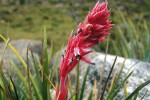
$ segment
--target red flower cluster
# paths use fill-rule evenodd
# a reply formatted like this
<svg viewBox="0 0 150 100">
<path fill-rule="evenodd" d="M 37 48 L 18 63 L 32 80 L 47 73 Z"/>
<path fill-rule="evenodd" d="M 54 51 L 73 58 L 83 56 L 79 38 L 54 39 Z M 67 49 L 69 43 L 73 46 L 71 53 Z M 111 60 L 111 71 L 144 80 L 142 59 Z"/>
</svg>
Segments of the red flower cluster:
<svg viewBox="0 0 150 100">
<path fill-rule="evenodd" d="M 107 8 L 107 2 L 100 3 L 98 2 L 93 9 L 91 13 L 90 11 L 83 23 L 80 23 L 77 28 L 78 28 L 76 34 L 72 36 L 72 32 L 68 42 L 67 48 L 64 55 L 63 56 L 60 67 L 60 85 L 59 92 L 57 96 L 57 99 L 60 100 L 65 100 L 66 98 L 67 93 L 68 89 L 68 85 L 66 81 L 68 74 L 78 63 L 80 60 L 85 61 L 85 62 L 91 64 L 95 64 L 92 62 L 86 57 L 84 56 L 91 52 L 90 47 L 91 47 L 105 40 L 105 37 L 108 36 L 108 31 L 111 27 L 112 25 L 110 21 L 108 19 L 110 12 Z"/>
</svg>

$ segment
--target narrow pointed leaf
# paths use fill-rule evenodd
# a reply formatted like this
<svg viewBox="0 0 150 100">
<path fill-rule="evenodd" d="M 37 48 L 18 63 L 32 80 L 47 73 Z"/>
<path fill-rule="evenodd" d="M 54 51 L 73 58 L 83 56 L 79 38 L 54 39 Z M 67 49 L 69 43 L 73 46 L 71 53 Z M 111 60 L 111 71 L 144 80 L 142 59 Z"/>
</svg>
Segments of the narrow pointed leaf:
<svg viewBox="0 0 150 100">
<path fill-rule="evenodd" d="M 147 85 L 150 84 L 150 80 L 149 80 L 145 82 L 136 88 L 125 100 L 129 100 L 130 99 L 136 94 L 143 88 Z"/>
<path fill-rule="evenodd" d="M 87 76 L 89 72 L 90 68 L 91 67 L 88 67 L 85 74 L 84 79 L 82 83 L 82 86 L 80 95 L 80 99 L 78 100 L 82 100 L 84 92 L 84 91 L 86 84 Z"/>
</svg>

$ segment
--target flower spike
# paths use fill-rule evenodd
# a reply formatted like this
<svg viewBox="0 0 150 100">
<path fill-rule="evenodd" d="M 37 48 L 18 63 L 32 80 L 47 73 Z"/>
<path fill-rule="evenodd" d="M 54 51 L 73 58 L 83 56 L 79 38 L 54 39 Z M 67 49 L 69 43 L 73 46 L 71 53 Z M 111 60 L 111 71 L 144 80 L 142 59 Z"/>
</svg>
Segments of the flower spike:
<svg viewBox="0 0 150 100">
<path fill-rule="evenodd" d="M 107 5 L 108 7 L 108 2 L 104 2 L 100 4 L 98 1 L 90 13 L 89 12 L 84 21 L 77 26 L 77 30 L 75 34 L 76 35 L 72 35 L 73 32 L 71 32 L 66 51 L 63 55 L 60 66 L 60 85 L 58 90 L 57 91 L 57 100 L 65 100 L 66 98 L 68 89 L 69 81 L 67 81 L 67 79 L 68 75 L 79 62 L 81 60 L 89 64 L 95 65 L 94 64 L 96 63 L 94 63 L 89 59 L 85 56 L 91 52 L 91 51 L 89 48 L 105 40 L 106 40 L 106 38 L 109 34 L 108 32 L 109 30 L 112 26 L 111 21 L 108 20 L 108 18 L 110 14 L 110 10 L 108 10 Z M 58 92 L 59 89 L 59 94 Z"/>
</svg>

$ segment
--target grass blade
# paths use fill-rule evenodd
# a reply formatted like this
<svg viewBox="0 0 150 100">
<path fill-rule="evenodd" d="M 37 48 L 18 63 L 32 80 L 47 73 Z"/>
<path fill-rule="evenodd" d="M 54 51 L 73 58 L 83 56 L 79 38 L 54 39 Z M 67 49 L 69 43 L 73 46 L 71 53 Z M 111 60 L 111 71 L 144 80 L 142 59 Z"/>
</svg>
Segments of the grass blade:
<svg viewBox="0 0 150 100">
<path fill-rule="evenodd" d="M 89 72 L 90 68 L 91 67 L 88 67 L 85 74 L 84 79 L 82 83 L 82 86 L 80 95 L 80 99 L 78 100 L 82 100 L 84 92 L 84 91 L 86 84 L 85 85 L 87 77 L 87 76 Z"/>
<path fill-rule="evenodd" d="M 141 100 L 143 100 L 143 99 L 147 93 L 148 91 L 147 89 L 146 91 L 142 97 Z"/>
<path fill-rule="evenodd" d="M 107 42 L 106 49 L 105 53 L 104 64 L 102 68 L 103 68 L 102 71 L 103 72 L 98 72 L 102 74 L 100 74 L 99 85 L 100 83 L 98 90 L 98 94 L 101 94 L 100 93 L 101 91 L 102 81 L 104 73 L 104 72 L 106 65 L 106 60 L 109 47 L 109 43 L 110 39 L 108 36 Z M 98 95 L 97 98 L 98 99 L 101 97 L 99 96 L 101 95 Z"/>
<path fill-rule="evenodd" d="M 73 100 L 74 98 L 73 97 L 78 93 L 80 93 L 78 92 L 82 89 L 80 89 L 74 93 L 68 100 Z"/>
<path fill-rule="evenodd" d="M 9 43 L 8 42 L 8 46 L 13 52 L 16 56 L 23 66 L 23 67 L 27 72 L 27 65 L 23 59 L 14 47 Z M 33 88 L 34 89 L 37 96 L 40 100 L 42 99 L 40 94 L 39 91 L 39 90 L 34 80 L 33 81 L 33 77 L 30 72 L 29 75 Z M 1 38 L 6 42 L 8 41 L 0 34 L 0 38 Z"/>
<path fill-rule="evenodd" d="M 116 96 L 120 89 L 131 75 L 133 72 L 133 70 L 130 74 L 129 72 L 129 75 L 123 80 L 119 86 L 116 85 L 114 89 L 112 91 L 114 92 L 112 92 L 108 95 L 107 100 L 113 100 L 115 96 Z"/>
<path fill-rule="evenodd" d="M 30 72 L 29 69 L 30 71 L 29 66 L 29 59 L 28 55 L 30 43 L 29 42 L 27 49 L 27 78 L 29 91 L 30 100 L 32 100 L 32 93 L 30 81 L 29 72 Z"/>
<path fill-rule="evenodd" d="M 27 91 L 27 93 L 29 93 L 28 89 L 28 85 L 25 78 L 20 71 L 16 65 L 12 60 L 10 60 L 11 64 L 12 64 L 15 71 L 17 75 L 18 76 L 25 87 L 25 88 Z"/>
<path fill-rule="evenodd" d="M 48 61 L 48 57 L 47 46 L 47 41 L 46 28 L 44 28 L 44 56 L 43 61 L 44 59 L 43 64 L 43 88 L 42 95 L 44 100 L 48 100 L 49 92 L 48 84 L 48 80 L 47 80 L 46 76 L 49 76 Z"/>
<path fill-rule="evenodd" d="M 108 95 L 112 89 L 112 88 L 114 84 L 115 79 L 117 75 L 119 72 L 119 67 L 118 67 L 115 72 L 112 78 L 111 83 L 109 88 L 109 92 Z"/>
<path fill-rule="evenodd" d="M 109 97 L 111 93 L 112 95 L 114 88 L 115 90 L 115 87 L 117 84 L 121 76 L 122 71 L 124 66 L 124 64 L 126 60 L 126 58 L 123 62 L 122 66 L 118 75 L 118 76 L 113 84 L 112 88 L 108 96 Z"/>
<path fill-rule="evenodd" d="M 40 69 L 39 65 L 40 65 L 39 61 L 36 62 L 35 58 L 31 50 L 31 55 L 32 57 L 31 58 L 33 62 L 33 67 L 35 74 L 35 78 L 34 79 L 36 83 L 37 87 L 41 87 L 42 85 L 42 78 L 40 77 L 40 73 L 39 69 Z M 39 90 L 42 91 L 42 89 Z M 37 63 L 39 64 L 36 64 Z"/>
<path fill-rule="evenodd" d="M 129 100 L 130 99 L 136 94 L 144 87 L 149 84 L 150 84 L 150 80 L 149 80 L 145 82 L 136 88 L 125 100 Z"/>
<path fill-rule="evenodd" d="M 134 96 L 133 100 L 137 100 L 138 94 L 140 92 L 137 92 Z"/>
<path fill-rule="evenodd" d="M 0 68 L 2 72 L 2 74 L 4 74 L 2 68 L 4 55 L 8 44 L 10 42 L 9 38 L 6 42 L 5 46 L 2 51 L 1 54 L 0 64 Z"/>
<path fill-rule="evenodd" d="M 93 91 L 91 91 L 88 97 L 88 100 L 92 100 L 92 97 Z"/>
<path fill-rule="evenodd" d="M 16 87 L 11 77 L 10 76 L 10 80 L 13 86 L 15 94 L 15 100 L 19 100 L 19 98 Z"/>
<path fill-rule="evenodd" d="M 109 80 L 111 74 L 116 62 L 117 58 L 117 56 L 116 56 L 113 64 L 109 73 L 108 77 L 107 77 L 105 85 L 103 90 L 101 96 L 100 100 L 103 100 L 105 91 Z"/>
</svg>

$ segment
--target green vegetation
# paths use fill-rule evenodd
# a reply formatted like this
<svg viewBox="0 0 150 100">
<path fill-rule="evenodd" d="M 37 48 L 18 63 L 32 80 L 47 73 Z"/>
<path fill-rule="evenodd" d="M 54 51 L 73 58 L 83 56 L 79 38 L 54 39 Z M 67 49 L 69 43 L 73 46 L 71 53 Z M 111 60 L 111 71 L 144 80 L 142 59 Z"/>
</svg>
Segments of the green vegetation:
<svg viewBox="0 0 150 100">
<path fill-rule="evenodd" d="M 42 4 L 44 5 L 38 4 L 30 4 L 28 5 L 20 5 L 16 7 L 17 6 L 1 6 L 1 10 L 4 11 L 8 12 L 9 14 L 6 15 L 2 14 L 1 15 L 3 19 L 1 20 L 4 21 L 0 23 L 0 33 L 7 37 L 9 37 L 12 39 L 24 38 L 31 39 L 38 39 L 42 40 L 43 34 L 43 28 L 45 25 L 47 29 L 48 41 L 49 45 L 52 40 L 55 46 L 54 49 L 57 50 L 61 49 L 59 48 L 62 44 L 66 43 L 70 33 L 71 32 L 73 27 L 75 27 L 75 24 L 69 15 L 66 6 L 68 5 L 58 4 L 54 4 L 56 5 L 50 4 Z"/>
<path fill-rule="evenodd" d="M 52 0 L 48 3 L 35 3 L 25 4 L 24 0 L 20 0 L 21 5 L 11 3 L 7 5 L 0 4 L 0 40 L 5 41 L 7 46 L 11 49 L 18 59 L 22 65 L 22 70 L 23 68 L 25 72 L 25 76 L 18 68 L 19 68 L 10 58 L 10 63 L 12 64 L 16 74 L 15 79 L 17 80 L 12 79 L 11 73 L 6 77 L 2 69 L 2 63 L 4 52 L 2 54 L 0 65 L 0 100 L 13 99 L 31 99 L 29 100 L 36 99 L 40 100 L 44 99 L 51 100 L 53 96 L 49 90 L 55 90 L 58 83 L 58 72 L 57 67 L 59 63 L 57 56 L 55 61 L 51 70 L 48 70 L 48 65 L 50 65 L 51 57 L 62 45 L 67 43 L 68 38 L 72 29 L 76 27 L 77 23 L 84 19 L 88 12 L 93 6 L 97 0 L 85 0 L 81 2 L 78 2 L 74 0 Z M 150 27 L 149 10 L 150 4 L 149 0 L 133 0 L 129 1 L 125 0 L 117 0 L 115 1 L 110 1 L 109 3 L 112 10 L 111 19 L 115 25 L 113 29 L 110 31 L 109 46 L 108 53 L 126 57 L 127 58 L 136 58 L 145 61 L 150 62 Z M 36 63 L 33 56 L 28 58 L 27 62 L 23 60 L 23 59 L 13 46 L 4 38 L 10 37 L 10 39 L 16 39 L 20 38 L 35 39 L 43 40 L 44 36 L 44 56 L 40 62 Z M 123 89 L 126 90 L 126 82 L 132 73 L 132 72 L 128 74 L 121 83 L 120 80 L 125 61 L 121 67 L 118 75 L 113 75 L 114 79 L 111 84 L 110 91 L 107 95 L 107 100 L 112 100 L 118 93 L 121 88 L 125 88 Z M 89 71 L 90 67 L 86 71 L 83 81 L 81 85 L 79 85 L 79 66 L 77 66 L 77 72 L 75 80 L 75 90 L 72 89 L 73 86 L 70 83 L 69 91 L 71 95 L 70 99 L 75 100 L 82 100 L 85 88 L 87 76 Z M 150 83 L 150 79 L 148 81 L 138 86 L 137 89 L 130 94 L 124 93 L 126 100 L 132 99 L 136 100 L 139 91 L 145 86 Z M 89 95 L 88 100 L 93 100 L 91 99 L 99 96 L 92 88 L 88 95 Z M 99 45 L 101 51 L 105 52 L 106 42 Z M 104 88 L 102 92 L 101 98 L 104 98 L 105 90 L 108 84 L 108 80 L 107 80 L 105 84 Z M 51 48 L 49 56 L 47 53 L 47 45 L 46 40 Z M 115 62 L 115 60 L 113 65 L 108 76 L 109 79 L 113 69 Z M 43 27 L 46 27 L 47 32 L 43 32 Z M 31 70 L 28 64 L 30 60 L 31 64 Z M 29 72 L 33 69 L 33 73 Z M 96 85 L 93 88 L 95 89 Z"/>
<path fill-rule="evenodd" d="M 92 1 L 92 2 L 87 0 L 80 3 L 76 1 L 61 1 L 57 0 L 59 1 L 51 1 L 48 3 L 39 4 L 34 2 L 30 4 L 18 5 L 11 4 L 7 6 L 5 5 L 1 5 L 0 8 L 0 14 L 1 12 L 0 21 L 0 33 L 9 38 L 14 39 L 22 38 L 42 40 L 43 34 L 42 30 L 45 25 L 47 27 L 48 43 L 50 45 L 52 41 L 54 45 L 54 48 L 53 48 L 55 52 L 60 49 L 61 46 L 67 43 L 67 39 L 68 39 L 70 33 L 74 27 L 76 27 L 77 23 L 84 19 L 86 15 L 91 8 L 95 3 L 97 1 Z M 119 0 L 121 1 L 110 1 L 109 5 L 112 10 L 111 17 L 110 17 L 114 24 L 115 24 L 114 28 L 110 31 L 111 35 L 110 34 L 111 37 L 110 48 L 113 48 L 108 51 L 109 53 L 130 58 L 135 58 L 146 61 L 150 61 L 150 56 L 149 52 L 150 50 L 148 44 L 150 40 L 149 37 L 149 30 L 148 26 L 150 25 L 149 17 L 149 4 L 148 0 L 140 1 L 141 0 L 135 2 L 131 1 Z M 100 50 L 104 52 L 105 50 L 105 43 L 102 43 L 100 49 Z M 120 45 L 124 45 L 125 48 L 120 48 L 119 49 Z M 129 47 L 134 44 L 134 49 Z M 134 40 L 137 43 L 132 44 Z M 138 6 L 140 6 L 140 9 L 138 9 Z M 147 39 L 144 38 L 146 37 Z"/>
<path fill-rule="evenodd" d="M 67 43 L 68 38 L 71 31 L 77 29 L 74 29 L 79 22 L 83 20 L 89 11 L 95 4 L 96 0 L 91 1 L 89 0 L 78 1 L 72 0 L 73 1 L 61 0 L 51 0 L 45 3 L 40 3 L 36 2 L 36 0 L 30 3 L 25 3 L 25 0 L 19 0 L 25 4 L 18 5 L 20 4 L 15 4 L 15 1 L 12 0 L 12 3 L 5 5 L 0 4 L 0 33 L 7 37 L 11 39 L 25 38 L 30 39 L 35 39 L 42 40 L 43 34 L 42 30 L 45 25 L 47 29 L 48 41 L 48 45 L 50 45 L 52 41 L 54 45 L 54 51 L 60 50 L 61 46 Z M 111 49 L 108 51 L 109 53 L 129 58 L 134 58 L 146 61 L 150 61 L 150 56 L 149 52 L 150 50 L 148 44 L 150 31 L 148 27 L 150 24 L 149 14 L 150 4 L 149 0 L 134 0 L 130 1 L 122 0 L 117 0 L 115 1 L 110 1 L 109 4 L 110 9 L 112 10 L 110 18 L 115 25 L 111 31 L 110 40 L 111 38 L 110 47 Z M 105 52 L 105 43 L 100 44 L 100 51 Z M 120 45 L 124 45 L 125 49 L 120 47 L 119 49 Z M 134 49 L 129 47 L 134 44 Z M 134 40 L 137 43 L 132 44 Z"/>
<path fill-rule="evenodd" d="M 42 58 L 42 62 L 36 63 L 33 55 L 30 59 L 27 52 L 27 62 L 23 60 L 23 59 L 14 47 L 1 35 L 0 34 L 0 38 L 6 42 L 6 46 L 7 46 L 11 49 L 18 59 L 22 65 L 23 70 L 24 68 L 25 74 L 24 74 L 19 70 L 17 65 L 10 59 L 10 63 L 13 65 L 13 69 L 14 69 L 16 73 L 15 80 L 12 78 L 15 78 L 11 76 L 11 72 L 7 78 L 4 73 L 2 69 L 2 63 L 3 58 L 1 59 L 0 66 L 0 99 L 3 100 L 11 99 L 18 100 L 30 100 L 34 99 L 43 100 L 53 100 L 52 98 L 56 97 L 55 96 L 55 91 L 57 87 L 58 81 L 56 78 L 56 84 L 52 81 L 56 75 L 58 79 L 58 75 L 57 64 L 58 62 L 54 62 L 54 65 L 51 70 L 48 70 L 48 65 L 50 64 L 50 60 L 52 52 L 52 46 L 50 52 L 51 52 L 49 56 L 47 53 L 46 32 L 44 32 L 44 38 L 45 36 L 44 43 L 44 50 L 43 48 L 44 57 Z M 113 100 L 118 93 L 121 88 L 125 88 L 126 90 L 125 84 L 128 78 L 131 76 L 132 72 L 128 74 L 127 75 L 121 83 L 120 83 L 119 79 L 120 80 L 125 61 L 124 62 L 117 76 L 114 74 L 113 76 L 115 80 L 111 82 L 112 86 L 108 87 L 110 91 L 106 96 L 107 100 Z M 68 97 L 69 100 L 82 100 L 86 84 L 84 83 L 86 82 L 90 67 L 88 67 L 83 80 L 82 85 L 81 87 L 79 84 L 79 66 L 77 66 L 77 72 L 75 80 L 76 80 L 76 88 L 74 91 L 72 87 L 72 84 L 70 84 L 70 91 L 71 97 Z M 125 96 L 126 100 L 132 99 L 136 100 L 139 91 L 150 83 L 150 79 L 144 83 L 138 86 L 137 89 L 130 94 L 126 94 Z M 116 57 L 113 64 L 107 79 L 103 88 L 101 96 L 100 95 L 101 100 L 103 100 L 106 89 L 110 76 L 112 73 L 115 63 L 117 59 L 117 55 Z M 96 86 L 97 88 L 96 84 L 93 89 L 92 88 L 89 92 L 88 100 L 96 100 L 99 95 L 94 90 Z M 32 62 L 32 66 L 28 66 L 29 62 Z M 54 94 L 53 95 L 51 91 L 50 93 L 50 89 L 53 90 Z M 33 70 L 34 73 L 31 73 L 31 69 Z"/>
</svg>

